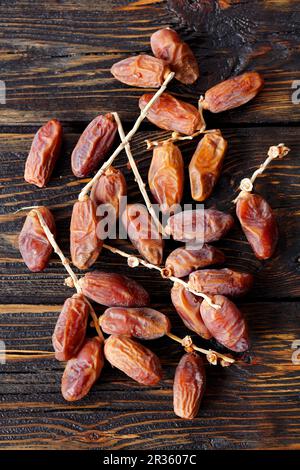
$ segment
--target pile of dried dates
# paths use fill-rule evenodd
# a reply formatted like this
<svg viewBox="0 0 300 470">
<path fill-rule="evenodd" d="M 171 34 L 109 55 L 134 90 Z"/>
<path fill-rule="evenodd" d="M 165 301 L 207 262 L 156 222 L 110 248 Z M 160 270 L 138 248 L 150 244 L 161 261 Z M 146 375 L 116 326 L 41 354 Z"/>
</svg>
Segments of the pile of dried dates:
<svg viewBox="0 0 300 470">
<path fill-rule="evenodd" d="M 232 215 L 213 209 L 196 209 L 171 214 L 163 230 L 175 240 L 189 244 L 175 249 L 163 262 L 164 238 L 145 205 L 129 203 L 121 213 L 120 201 L 127 193 L 126 180 L 121 171 L 110 165 L 95 182 L 89 195 L 78 199 L 73 208 L 70 229 L 70 247 L 72 264 L 81 270 L 86 270 L 94 264 L 103 248 L 104 238 L 96 230 L 101 217 L 96 210 L 100 205 L 112 205 L 116 216 L 124 223 L 129 238 L 143 260 L 161 268 L 161 276 L 172 281 L 171 301 L 186 327 L 206 340 L 213 339 L 234 353 L 246 352 L 250 346 L 246 319 L 231 299 L 247 293 L 253 282 L 253 275 L 218 266 L 226 262 L 223 252 L 210 244 L 225 236 L 235 223 Z M 151 308 L 149 295 L 140 283 L 121 274 L 94 270 L 85 274 L 75 285 L 77 292 L 65 301 L 53 334 L 53 345 L 57 361 L 67 361 L 62 380 L 62 395 L 68 401 L 79 400 L 85 396 L 99 377 L 105 360 L 142 385 L 155 385 L 162 379 L 162 369 L 159 358 L 139 340 L 151 340 L 167 335 L 172 339 L 170 319 L 164 314 Z M 184 184 L 184 164 L 182 154 L 175 142 L 187 136 L 201 136 L 189 164 L 189 173 L 191 196 L 196 202 L 204 202 L 211 194 L 220 176 L 228 145 L 220 130 L 206 130 L 204 116 L 205 112 L 218 113 L 243 105 L 256 96 L 263 86 L 263 78 L 256 72 L 247 72 L 211 87 L 199 101 L 198 108 L 163 91 L 147 111 L 147 119 L 159 128 L 173 132 L 170 138 L 153 144 L 153 155 L 149 168 L 148 181 L 153 201 L 160 205 L 162 214 L 168 214 L 173 205 L 182 203 Z M 110 71 L 116 79 L 130 86 L 160 88 L 171 72 L 175 73 L 175 79 L 185 84 L 193 84 L 199 76 L 199 68 L 195 57 L 189 46 L 171 28 L 156 31 L 151 37 L 153 56 L 144 54 L 128 58 L 113 65 Z M 277 224 L 271 208 L 260 195 L 242 190 L 236 202 L 236 215 L 257 259 L 269 259 L 274 252 L 278 237 Z M 73 174 L 78 178 L 90 176 L 105 161 L 119 129 L 113 113 L 98 116 L 85 128 L 72 153 L 71 161 Z M 181 343 L 186 351 L 176 369 L 174 381 L 174 411 L 180 418 L 191 419 L 197 415 L 205 387 L 205 362 L 189 338 Z M 40 215 L 54 237 L 56 233 L 53 215 L 47 207 L 39 207 L 29 212 L 19 237 L 19 249 L 27 266 L 32 272 L 42 271 L 47 265 L 53 250 L 52 244 L 41 223 Z M 60 151 L 63 130 L 60 123 L 55 118 L 39 129 L 34 138 L 26 164 L 24 177 L 27 182 L 43 188 L 48 182 Z M 88 318 L 92 308 L 90 300 L 108 308 L 100 315 L 98 327 L 109 337 L 105 340 L 101 334 L 91 338 L 87 337 Z M 194 226 L 202 228 L 204 245 L 195 249 L 192 245 L 196 236 Z M 145 109 L 155 95 L 147 92 L 139 100 L 140 111 Z M 230 365 L 231 353 L 220 362 L 224 366 Z"/>
</svg>

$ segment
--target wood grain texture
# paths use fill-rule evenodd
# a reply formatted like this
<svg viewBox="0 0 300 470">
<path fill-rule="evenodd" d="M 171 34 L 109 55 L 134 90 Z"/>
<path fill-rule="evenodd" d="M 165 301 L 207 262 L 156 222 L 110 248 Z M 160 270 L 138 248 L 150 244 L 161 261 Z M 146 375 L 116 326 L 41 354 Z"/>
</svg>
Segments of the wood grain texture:
<svg viewBox="0 0 300 470">
<path fill-rule="evenodd" d="M 274 258 L 264 263 L 256 260 L 237 223 L 232 232 L 216 245 L 225 251 L 228 266 L 254 273 L 256 281 L 253 291 L 237 303 L 248 318 L 253 347 L 236 366 L 224 369 L 207 366 L 208 386 L 199 417 L 191 422 L 175 418 L 172 408 L 172 382 L 175 369 L 182 353 L 178 345 L 165 338 L 151 342 L 150 346 L 162 360 L 165 379 L 155 387 L 145 388 L 135 383 L 120 372 L 106 365 L 101 378 L 88 396 L 78 403 L 68 404 L 61 398 L 60 385 L 63 366 L 52 358 L 14 359 L 0 365 L 0 449 L 11 449 L 284 449 L 300 449 L 299 365 L 292 362 L 292 342 L 300 339 L 300 243 L 300 173 L 298 159 L 300 152 L 299 107 L 291 104 L 291 82 L 299 77 L 299 3 L 292 1 L 154 1 L 65 1 L 31 2 L 0 1 L 0 80 L 5 80 L 7 87 L 7 105 L 0 105 L 0 339 L 4 339 L 7 349 L 41 350 L 52 351 L 51 335 L 62 304 L 73 291 L 63 285 L 66 275 L 57 257 L 53 256 L 49 267 L 42 273 L 30 274 L 20 257 L 16 241 L 26 213 L 15 211 L 25 206 L 44 204 L 53 209 L 58 229 L 58 242 L 69 257 L 69 227 L 72 205 L 86 179 L 77 180 L 70 171 L 70 155 L 78 137 L 89 121 L 100 112 L 120 110 L 126 131 L 131 128 L 138 112 L 137 99 L 143 92 L 118 83 L 110 76 L 109 69 L 114 62 L 129 55 L 149 50 L 149 35 L 161 26 L 171 25 L 187 40 L 199 59 L 202 75 L 195 87 L 186 87 L 174 82 L 169 89 L 193 103 L 211 84 L 245 70 L 258 69 L 266 78 L 266 90 L 252 102 L 242 108 L 217 116 L 208 116 L 209 127 L 220 127 L 230 143 L 221 179 L 206 206 L 233 212 L 232 201 L 241 178 L 249 176 L 265 157 L 269 146 L 284 141 L 292 150 L 283 161 L 274 161 L 255 185 L 255 189 L 268 199 L 275 211 L 280 223 L 280 243 Z M 62 153 L 48 187 L 40 190 L 23 181 L 24 164 L 34 133 L 42 123 L 52 117 L 62 118 L 65 133 Z M 151 292 L 152 306 L 170 316 L 174 333 L 183 337 L 188 332 L 170 304 L 170 283 L 147 269 L 131 269 L 116 255 L 103 251 L 95 267 L 121 272 L 139 280 Z M 145 121 L 132 143 L 132 149 L 145 183 L 151 156 L 145 149 L 144 139 L 160 139 L 167 135 Z M 122 153 L 115 164 L 126 176 L 131 201 L 142 201 L 137 186 L 126 164 L 126 155 Z M 181 143 L 186 170 L 197 141 Z M 127 241 L 110 241 L 128 251 L 135 252 Z M 187 170 L 184 202 L 191 203 Z M 217 347 L 216 343 L 195 338 L 197 345 Z M 166 254 L 178 244 L 169 241 Z M 104 308 L 95 306 L 99 315 Z"/>
</svg>

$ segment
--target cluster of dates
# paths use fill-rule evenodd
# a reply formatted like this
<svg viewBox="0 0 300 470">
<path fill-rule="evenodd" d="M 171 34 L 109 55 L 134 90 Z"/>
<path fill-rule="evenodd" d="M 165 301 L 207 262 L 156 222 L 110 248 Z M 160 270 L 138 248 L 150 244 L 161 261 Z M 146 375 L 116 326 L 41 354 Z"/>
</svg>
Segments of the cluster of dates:
<svg viewBox="0 0 300 470">
<path fill-rule="evenodd" d="M 85 274 L 78 282 L 77 293 L 65 301 L 53 334 L 53 345 L 57 360 L 67 362 L 62 381 L 62 394 L 67 401 L 79 400 L 86 395 L 101 373 L 105 357 L 113 365 L 141 384 L 150 385 L 158 383 L 162 376 L 160 361 L 155 354 L 135 339 L 149 340 L 170 334 L 170 321 L 163 313 L 149 308 L 149 295 L 139 283 L 121 274 L 93 271 Z M 171 216 L 164 230 L 176 240 L 182 242 L 193 242 L 195 237 L 194 226 L 202 228 L 205 244 L 200 249 L 177 248 L 167 258 L 161 271 L 164 278 L 187 279 L 187 287 L 180 282 L 175 282 L 171 291 L 172 302 L 187 328 L 206 339 L 214 338 L 222 345 L 235 352 L 245 352 L 249 346 L 248 332 L 244 317 L 229 297 L 243 295 L 251 287 L 253 280 L 250 274 L 209 267 L 225 262 L 224 254 L 209 243 L 219 240 L 232 228 L 234 221 L 231 215 L 213 209 L 182 211 Z M 228 144 L 219 130 L 205 131 L 203 110 L 218 113 L 245 104 L 259 92 L 263 85 L 262 77 L 254 71 L 225 81 L 208 90 L 199 102 L 199 109 L 164 92 L 147 112 L 147 118 L 159 128 L 175 132 L 175 137 L 203 134 L 189 165 L 191 193 L 195 201 L 205 201 L 211 194 L 220 174 Z M 78 200 L 73 207 L 70 230 L 70 247 L 72 262 L 78 269 L 86 270 L 94 264 L 102 249 L 104 241 L 97 232 L 98 217 L 95 209 L 102 204 L 110 204 L 125 226 L 130 240 L 143 258 L 154 265 L 162 266 L 164 241 L 146 207 L 140 204 L 128 204 L 120 214 L 120 201 L 127 191 L 125 178 L 121 171 L 110 166 L 100 177 L 93 187 L 90 195 Z M 185 84 L 192 84 L 199 76 L 198 64 L 188 45 L 172 29 L 161 29 L 151 36 L 151 46 L 155 57 L 146 54 L 128 58 L 114 65 L 110 71 L 120 82 L 139 87 L 160 87 L 170 72 L 175 72 L 175 78 Z M 184 163 L 180 150 L 170 138 L 154 147 L 148 178 L 150 191 L 164 214 L 183 199 Z M 270 207 L 264 199 L 249 192 L 242 192 L 237 200 L 236 213 L 246 236 L 258 258 L 266 259 L 273 255 L 278 237 L 276 221 Z M 112 114 L 97 116 L 83 132 L 73 151 L 71 159 L 73 173 L 77 177 L 86 177 L 96 170 L 111 148 L 117 131 L 117 124 Z M 179 417 L 192 418 L 197 414 L 205 385 L 205 370 L 203 360 L 190 346 L 174 373 L 174 410 Z M 59 154 L 62 138 L 62 125 L 56 120 L 51 120 L 38 131 L 34 138 L 25 169 L 25 181 L 43 188 L 48 182 Z M 19 238 L 20 253 L 31 272 L 41 271 L 46 267 L 52 252 L 52 248 L 34 208 L 27 216 Z M 110 335 L 103 345 L 101 337 L 87 338 L 86 333 L 91 306 L 88 299 L 108 307 L 98 321 L 103 332 Z M 39 211 L 51 232 L 55 235 L 55 221 L 47 207 L 38 207 Z M 144 94 L 138 102 L 142 111 L 154 94 Z M 208 294 L 217 308 L 190 291 Z"/>
</svg>

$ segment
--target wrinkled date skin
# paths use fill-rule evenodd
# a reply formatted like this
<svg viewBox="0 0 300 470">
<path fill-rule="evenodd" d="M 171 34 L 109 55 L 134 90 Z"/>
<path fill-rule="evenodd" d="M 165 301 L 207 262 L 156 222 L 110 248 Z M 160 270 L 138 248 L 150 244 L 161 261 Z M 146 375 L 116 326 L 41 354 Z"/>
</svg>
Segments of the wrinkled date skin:
<svg viewBox="0 0 300 470">
<path fill-rule="evenodd" d="M 72 297 L 66 300 L 57 321 L 52 338 L 53 347 L 55 351 L 55 356 L 58 361 L 66 361 L 75 356 L 81 347 L 85 339 L 88 319 L 90 307 L 81 294 L 74 294 Z"/>
<path fill-rule="evenodd" d="M 206 376 L 204 364 L 202 359 L 197 353 L 191 352 L 193 353 L 186 353 L 181 359 L 176 369 L 173 388 L 173 402 L 175 415 L 185 419 L 192 419 L 197 416 L 205 389 L 206 383 Z"/>
<path fill-rule="evenodd" d="M 203 108 L 215 113 L 221 112 L 238 107 L 250 101 L 260 92 L 264 85 L 264 81 L 261 75 L 256 72 L 246 72 L 244 74 L 231 78 L 216 85 L 210 89 L 205 93 L 205 97 L 202 103 Z"/>
<path fill-rule="evenodd" d="M 190 135 L 201 129 L 204 124 L 199 112 L 194 106 L 177 99 L 173 96 L 167 93 L 163 93 L 156 101 L 149 110 L 147 114 L 148 120 L 160 128 L 171 131 L 175 131 L 183 134 Z M 144 94 L 139 101 L 139 106 L 142 111 L 155 94 Z"/>
<path fill-rule="evenodd" d="M 278 240 L 278 227 L 276 219 L 272 209 L 264 198 L 259 195 L 246 192 L 243 192 L 238 199 L 236 206 L 236 213 L 248 241 L 258 259 L 269 259 L 274 254 Z"/>
<path fill-rule="evenodd" d="M 39 187 L 45 187 L 49 180 L 60 152 L 63 133 L 62 125 L 58 120 L 54 119 L 48 122 L 37 131 L 33 140 L 32 144 L 25 166 L 24 178 L 28 183 L 33 184 Z"/>
<path fill-rule="evenodd" d="M 110 205 L 113 207 L 116 219 L 119 215 L 120 209 L 120 202 L 122 197 L 126 196 L 127 192 L 127 187 L 125 178 L 123 174 L 120 170 L 116 169 L 111 166 L 111 167 L 107 169 L 105 173 L 101 175 L 99 179 L 92 188 L 91 194 L 91 198 L 97 208 L 100 204 Z"/>
<path fill-rule="evenodd" d="M 171 252 L 167 259 L 166 258 L 164 273 L 167 277 L 171 275 L 181 278 L 186 276 L 196 269 L 202 268 L 210 265 L 223 263 L 225 260 L 225 256 L 222 251 L 208 244 L 204 244 L 202 248 L 198 249 L 188 249 L 180 247 Z"/>
<path fill-rule="evenodd" d="M 23 259 L 30 271 L 35 272 L 43 271 L 46 267 L 52 254 L 53 248 L 49 242 L 34 210 L 31 210 L 28 214 L 22 229 L 20 233 L 18 242 L 19 244 L 19 249 Z M 55 235 L 56 231 L 55 222 L 52 214 L 49 209 L 43 206 L 39 206 L 38 208 L 51 232 Z"/>
<path fill-rule="evenodd" d="M 71 158 L 71 162 L 73 174 L 77 177 L 85 177 L 98 168 L 99 163 L 102 161 L 112 146 L 117 130 L 117 125 L 112 114 L 100 115 L 90 122 L 90 123 L 84 131 L 78 141 L 73 151 Z"/>
<path fill-rule="evenodd" d="M 61 389 L 64 399 L 68 401 L 76 401 L 81 399 L 87 395 L 93 385 L 99 377 L 103 367 L 104 363 L 103 344 L 97 336 L 86 340 L 76 357 L 70 359 L 67 363 L 62 379 Z"/>
<path fill-rule="evenodd" d="M 144 54 L 127 58 L 114 64 L 111 69 L 111 72 L 114 77 L 121 82 L 131 86 L 159 88 L 171 71 L 166 62 L 158 58 Z"/>
<path fill-rule="evenodd" d="M 231 215 L 214 209 L 205 209 L 203 210 L 186 210 L 173 215 L 169 218 L 165 229 L 168 234 L 172 235 L 175 240 L 185 242 L 193 242 L 197 240 L 207 243 L 219 240 L 221 238 L 234 226 L 234 220 Z"/>
<path fill-rule="evenodd" d="M 102 305 L 109 307 L 119 306 L 120 307 L 141 307 L 149 305 L 150 299 L 148 294 L 144 288 L 138 283 L 129 277 L 116 273 L 112 273 L 100 271 L 87 272 L 79 281 L 82 291 L 85 296 Z"/>
<path fill-rule="evenodd" d="M 143 257 L 152 264 L 159 265 L 162 263 L 164 243 L 161 236 L 146 207 L 141 204 L 128 204 L 122 215 L 122 221 L 125 228 L 132 243 Z"/>
<path fill-rule="evenodd" d="M 177 80 L 185 84 L 191 84 L 195 82 L 199 76 L 199 69 L 197 61 L 189 46 L 181 40 L 180 36 L 174 30 L 167 28 L 159 30 L 152 34 L 151 39 L 151 46 L 154 56 L 160 58 L 167 62 L 175 73 L 175 76 Z"/>
<path fill-rule="evenodd" d="M 177 312 L 181 318 L 186 327 L 192 331 L 196 332 L 197 334 L 206 339 L 210 339 L 212 336 L 202 319 L 200 312 L 200 307 L 202 300 L 201 298 L 196 296 L 187 289 L 182 285 L 175 282 L 171 290 L 171 299 L 174 306 Z"/>
<path fill-rule="evenodd" d="M 227 150 L 227 142 L 221 135 L 220 131 L 207 133 L 200 141 L 193 156 L 189 165 L 189 174 L 192 198 L 197 201 L 205 201 L 211 194 L 216 183 L 220 176 L 224 158 Z"/>
<path fill-rule="evenodd" d="M 102 249 L 103 241 L 98 238 L 97 233 L 97 224 L 96 209 L 92 200 L 89 198 L 83 201 L 78 201 L 74 204 L 72 213 L 70 229 L 70 247 L 72 262 L 76 267 L 83 270 L 87 269 L 95 263 Z"/>
<path fill-rule="evenodd" d="M 205 269 L 192 272 L 189 277 L 189 284 L 192 289 L 209 295 L 214 294 L 237 296 L 242 295 L 248 292 L 251 288 L 253 284 L 253 277 L 251 274 L 234 271 L 226 268 L 224 269 Z"/>
<path fill-rule="evenodd" d="M 211 297 L 213 303 L 222 307 L 219 309 L 212 308 L 204 299 L 200 308 L 201 315 L 205 324 L 215 339 L 221 344 L 233 351 L 238 352 L 245 352 L 250 346 L 247 327 L 245 320 L 240 311 L 233 302 L 221 295 L 215 295 Z"/>
<path fill-rule="evenodd" d="M 106 310 L 100 318 L 99 322 L 102 329 L 106 334 L 124 335 L 134 337 L 139 339 L 148 340 L 159 338 L 170 332 L 171 327 L 169 319 L 162 313 L 156 310 L 149 308 L 135 308 L 113 307 Z"/>
<path fill-rule="evenodd" d="M 155 200 L 160 206 L 162 213 L 167 213 L 174 204 L 180 204 L 183 194 L 184 172 L 184 164 L 181 152 L 178 147 L 171 142 L 166 142 L 154 148 L 153 155 L 148 175 L 148 181 L 150 190 Z"/>
<path fill-rule="evenodd" d="M 112 335 L 105 341 L 104 352 L 106 358 L 112 366 L 117 368 L 136 381 L 141 384 L 148 385 L 155 385 L 162 379 L 162 371 L 159 359 L 152 351 L 133 340 L 125 336 L 118 336 Z"/>
</svg>

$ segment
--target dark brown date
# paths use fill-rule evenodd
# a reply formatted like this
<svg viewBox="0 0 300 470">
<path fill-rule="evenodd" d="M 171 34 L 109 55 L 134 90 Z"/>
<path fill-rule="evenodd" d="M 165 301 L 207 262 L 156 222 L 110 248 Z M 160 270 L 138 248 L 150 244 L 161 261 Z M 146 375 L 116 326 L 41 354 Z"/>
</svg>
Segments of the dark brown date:
<svg viewBox="0 0 300 470">
<path fill-rule="evenodd" d="M 87 297 L 102 305 L 109 307 L 117 306 L 122 307 L 141 307 L 149 305 L 149 296 L 145 289 L 138 283 L 129 277 L 119 274 L 100 271 L 87 272 L 79 281 L 83 294 Z"/>
<path fill-rule="evenodd" d="M 93 385 L 99 377 L 103 367 L 104 363 L 103 344 L 97 336 L 86 340 L 76 357 L 70 359 L 67 363 L 62 379 L 61 389 L 64 399 L 68 401 L 76 401 L 81 399 L 87 395 Z"/>
<path fill-rule="evenodd" d="M 96 207 L 103 204 L 112 206 L 114 210 L 116 219 L 118 218 L 120 210 L 121 198 L 127 195 L 127 187 L 125 178 L 123 174 L 120 170 L 116 169 L 111 166 L 107 169 L 105 173 L 101 175 L 98 181 L 93 185 L 91 193 L 91 197 Z"/>
<path fill-rule="evenodd" d="M 221 131 L 214 131 L 206 134 L 200 141 L 193 156 L 189 165 L 189 174 L 192 198 L 197 201 L 205 201 L 211 194 L 216 183 L 220 176 L 224 158 L 227 150 L 227 141 L 222 136 Z"/>
<path fill-rule="evenodd" d="M 200 307 L 202 300 L 201 298 L 196 296 L 183 286 L 179 283 L 174 283 L 174 284 L 171 290 L 171 299 L 174 306 L 177 312 L 181 318 L 186 327 L 191 330 L 195 332 L 202 337 L 209 340 L 212 336 L 202 319 L 200 312 Z"/>
<path fill-rule="evenodd" d="M 100 318 L 99 321 L 101 327 L 104 332 L 108 334 L 122 335 L 134 337 L 139 339 L 148 340 L 159 338 L 170 332 L 171 327 L 169 319 L 162 313 L 156 310 L 149 308 L 135 308 L 113 307 L 106 310 Z"/>
<path fill-rule="evenodd" d="M 112 335 L 105 341 L 104 352 L 106 358 L 112 366 L 117 368 L 139 383 L 146 385 L 155 385 L 162 379 L 162 371 L 159 359 L 153 352 L 130 338 L 123 336 L 118 336 Z"/>
<path fill-rule="evenodd" d="M 181 247 L 176 249 L 170 253 L 166 260 L 165 264 L 164 275 L 167 277 L 171 275 L 181 278 L 186 276 L 196 269 L 202 268 L 210 265 L 223 263 L 225 260 L 225 256 L 222 251 L 208 244 L 204 244 L 202 248 L 198 249 L 188 249 Z"/>
<path fill-rule="evenodd" d="M 212 303 L 219 305 L 221 309 L 216 309 L 212 307 L 204 300 L 201 304 L 200 310 L 203 321 L 215 339 L 221 344 L 233 351 L 238 352 L 245 352 L 249 347 L 249 340 L 247 326 L 243 315 L 233 302 L 221 295 L 215 295 L 211 297 Z"/>
<path fill-rule="evenodd" d="M 86 334 L 87 324 L 90 307 L 81 294 L 74 294 L 72 297 L 66 300 L 57 321 L 52 338 L 52 342 L 56 359 L 60 361 L 66 361 L 75 356 L 80 349 L 84 341 Z"/>
<path fill-rule="evenodd" d="M 151 47 L 154 55 L 170 64 L 171 68 L 175 73 L 176 79 L 185 84 L 191 84 L 195 82 L 199 76 L 199 69 L 197 61 L 189 46 L 181 40 L 180 36 L 173 30 L 169 28 L 165 28 L 159 30 L 152 34 L 151 39 Z"/>
<path fill-rule="evenodd" d="M 209 295 L 214 294 L 237 296 L 242 295 L 248 292 L 251 288 L 253 284 L 253 277 L 251 274 L 234 271 L 226 268 L 224 269 L 205 269 L 192 272 L 189 277 L 189 284 L 192 289 Z"/>
<path fill-rule="evenodd" d="M 71 162 L 73 174 L 77 177 L 85 177 L 98 168 L 98 164 L 102 161 L 109 151 L 113 143 L 117 129 L 117 125 L 112 114 L 98 115 L 86 128 L 79 139 L 73 151 L 71 158 Z"/>
<path fill-rule="evenodd" d="M 51 256 L 53 249 L 42 227 L 34 210 L 31 210 L 28 214 L 18 239 L 19 249 L 23 259 L 30 271 L 35 272 L 43 271 L 47 265 Z M 52 214 L 49 209 L 43 206 L 39 206 L 38 209 L 44 219 L 46 224 L 55 237 L 56 231 L 55 222 Z"/>
<path fill-rule="evenodd" d="M 190 135 L 201 129 L 205 125 L 198 110 L 194 106 L 177 99 L 173 96 L 167 93 L 163 93 L 156 101 L 149 110 L 147 114 L 148 120 L 160 128 L 171 131 L 175 131 L 183 134 Z M 139 101 L 139 106 L 142 111 L 155 94 L 144 94 Z"/>
<path fill-rule="evenodd" d="M 194 352 L 190 353 L 186 353 L 181 359 L 176 369 L 173 388 L 173 402 L 175 415 L 185 419 L 192 419 L 197 416 L 205 389 L 206 381 L 206 376 L 205 369 L 202 358 Z"/>
<path fill-rule="evenodd" d="M 37 131 L 33 140 L 29 154 L 26 161 L 25 168 L 24 178 L 27 182 L 35 185 L 39 187 L 45 187 L 50 178 L 59 154 L 61 147 L 63 131 L 61 124 L 58 120 L 54 119 L 48 122 Z"/>
<path fill-rule="evenodd" d="M 236 209 L 236 213 L 246 237 L 258 259 L 268 259 L 274 254 L 278 240 L 278 227 L 276 219 L 272 209 L 264 198 L 257 194 L 242 192 L 237 200 Z"/>
</svg>

